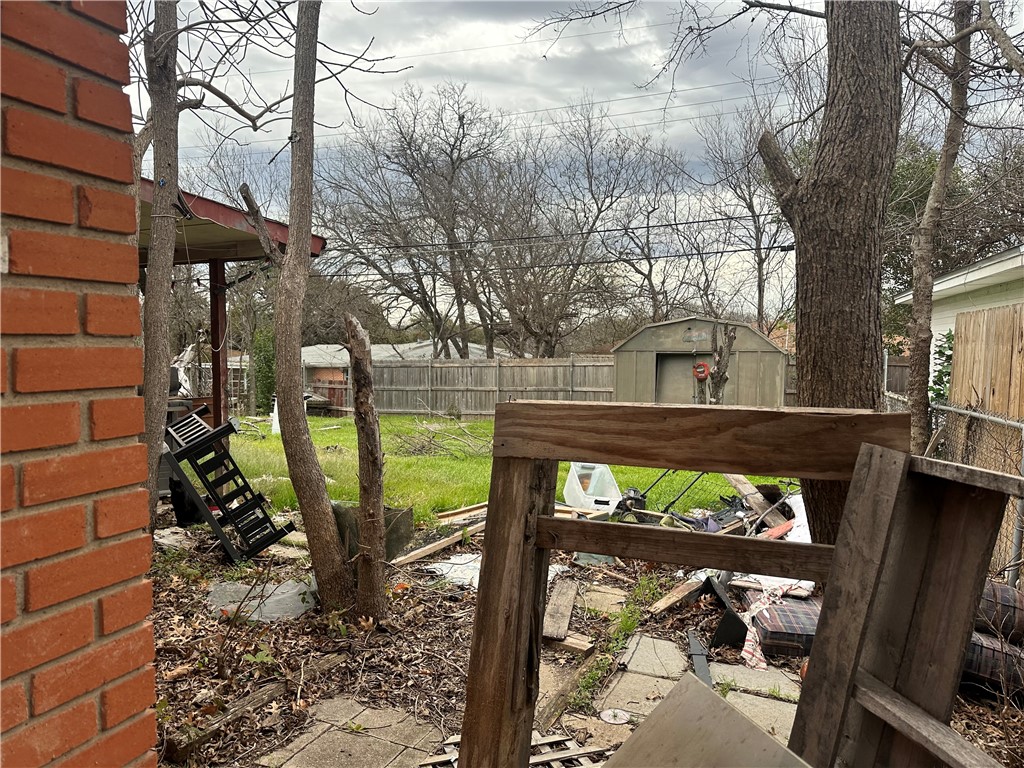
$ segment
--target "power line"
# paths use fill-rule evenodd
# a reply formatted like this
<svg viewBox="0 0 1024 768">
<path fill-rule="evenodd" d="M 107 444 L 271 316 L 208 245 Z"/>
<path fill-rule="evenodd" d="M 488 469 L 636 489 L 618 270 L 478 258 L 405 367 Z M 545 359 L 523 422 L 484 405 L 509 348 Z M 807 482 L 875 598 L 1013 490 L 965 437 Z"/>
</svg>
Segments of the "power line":
<svg viewBox="0 0 1024 768">
<path fill-rule="evenodd" d="M 751 81 L 737 80 L 673 90 L 613 98 L 588 102 L 594 105 L 610 104 L 625 101 L 699 91 L 736 85 L 772 82 L 777 82 L 778 78 L 770 77 L 752 79 Z M 606 116 L 611 117 L 627 116 L 647 111 L 658 111 L 693 106 L 701 106 L 709 104 L 751 98 L 748 96 L 743 96 L 671 105 L 650 110 L 642 110 Z M 516 117 L 562 111 L 579 105 L 567 104 L 546 108 L 541 108 L 508 113 L 500 113 L 499 117 Z M 313 135 L 315 140 L 319 139 L 359 135 L 359 130 L 348 130 Z M 279 137 L 261 139 L 255 139 L 244 142 L 240 146 L 268 143 L 279 144 L 285 140 Z M 187 145 L 179 147 L 179 150 L 190 149 L 206 149 L 209 145 Z M 557 122 L 553 123 L 529 123 L 529 127 L 563 124 Z M 258 151 L 249 154 L 266 154 L 274 150 Z M 768 95 L 775 95 L 780 92 L 776 92 Z M 194 156 L 199 159 L 204 156 Z"/>
</svg>

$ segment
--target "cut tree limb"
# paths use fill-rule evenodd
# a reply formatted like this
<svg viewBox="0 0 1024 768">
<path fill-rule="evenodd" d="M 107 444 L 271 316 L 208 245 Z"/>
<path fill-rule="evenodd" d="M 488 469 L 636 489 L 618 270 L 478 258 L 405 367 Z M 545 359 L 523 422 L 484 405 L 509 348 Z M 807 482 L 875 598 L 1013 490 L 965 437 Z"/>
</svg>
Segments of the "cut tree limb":
<svg viewBox="0 0 1024 768">
<path fill-rule="evenodd" d="M 220 730 L 252 711 L 260 709 L 287 692 L 291 681 L 283 680 L 265 686 L 241 699 L 232 707 L 214 718 L 201 730 L 193 730 L 187 734 L 178 734 L 168 737 L 166 744 L 166 756 L 170 761 L 178 763 L 185 761 L 189 755 L 202 745 L 214 738 Z M 349 653 L 328 655 L 309 663 L 301 672 L 307 677 L 327 672 L 350 658 Z"/>
</svg>

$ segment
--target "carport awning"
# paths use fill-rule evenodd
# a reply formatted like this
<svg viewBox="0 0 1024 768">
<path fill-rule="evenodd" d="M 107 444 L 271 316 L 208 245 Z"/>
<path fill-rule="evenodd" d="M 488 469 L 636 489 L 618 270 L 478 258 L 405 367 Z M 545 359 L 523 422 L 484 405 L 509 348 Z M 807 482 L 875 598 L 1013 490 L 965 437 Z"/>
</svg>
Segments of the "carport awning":
<svg viewBox="0 0 1024 768">
<path fill-rule="evenodd" d="M 245 212 L 238 208 L 187 192 L 181 191 L 179 198 L 184 212 L 178 220 L 175 257 L 175 264 L 221 261 L 247 261 L 264 259 L 264 253 L 254 229 L 250 226 Z M 150 236 L 150 227 L 154 181 L 142 179 L 139 192 L 141 207 L 139 239 L 140 264 L 146 265 Z M 275 220 L 265 219 L 271 237 L 282 249 L 288 243 L 288 225 Z M 310 251 L 311 257 L 317 257 L 326 245 L 325 238 L 315 235 L 311 238 Z"/>
</svg>

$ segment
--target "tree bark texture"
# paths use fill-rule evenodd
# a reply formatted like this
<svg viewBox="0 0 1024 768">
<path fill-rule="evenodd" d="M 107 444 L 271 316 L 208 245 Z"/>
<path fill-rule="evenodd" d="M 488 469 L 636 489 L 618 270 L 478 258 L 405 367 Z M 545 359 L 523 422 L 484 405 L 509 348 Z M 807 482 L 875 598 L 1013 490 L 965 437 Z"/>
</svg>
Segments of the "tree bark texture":
<svg viewBox="0 0 1024 768">
<path fill-rule="evenodd" d="M 895 2 L 834 2 L 826 3 L 828 74 L 824 113 L 816 153 L 804 178 L 796 178 L 772 134 L 762 136 L 758 147 L 781 208 L 795 234 L 796 256 L 797 387 L 800 406 L 877 408 L 880 402 L 882 356 L 880 307 L 882 236 L 889 181 L 894 164 L 900 117 L 901 72 L 898 6 Z M 841 517 L 846 490 L 844 484 L 818 481 L 804 484 L 812 536 L 816 542 L 834 543 Z"/>
<path fill-rule="evenodd" d="M 358 614 L 379 620 L 387 614 L 384 565 L 385 559 L 385 530 L 383 488 L 384 471 L 378 414 L 375 408 L 370 337 L 356 318 L 346 313 L 345 320 L 348 337 L 354 420 L 357 434 L 359 479 L 359 551 L 355 558 L 357 587 L 356 606 Z"/>
<path fill-rule="evenodd" d="M 929 392 L 932 335 L 931 328 L 936 240 L 941 223 L 946 197 L 964 138 L 971 75 L 970 66 L 972 35 L 967 34 L 955 44 L 946 127 L 942 147 L 922 215 L 913 235 L 911 246 L 913 257 L 913 293 L 912 314 L 908 329 L 910 340 L 910 362 L 908 374 L 908 401 L 911 417 L 911 452 L 923 455 L 930 437 Z M 955 0 L 953 11 L 954 35 L 970 26 L 974 3 L 970 0 Z"/>
<path fill-rule="evenodd" d="M 301 315 L 307 285 L 312 229 L 312 186 L 315 73 L 320 0 L 309 0 L 298 4 L 295 46 L 295 82 L 292 120 L 291 179 L 288 246 L 281 267 L 274 318 L 276 349 L 276 386 L 283 444 L 289 473 L 302 515 L 321 602 L 325 610 L 336 610 L 345 606 L 352 593 L 351 572 L 342 554 L 340 539 L 326 488 L 326 481 L 313 445 L 304 408 L 301 363 Z"/>
<path fill-rule="evenodd" d="M 159 464 L 162 454 L 170 383 L 169 367 L 171 358 L 169 344 L 173 270 L 177 217 L 174 207 L 178 192 L 178 121 L 176 77 L 176 63 L 178 48 L 176 0 L 161 0 L 155 3 L 153 29 L 143 42 L 152 114 L 153 176 L 155 183 L 152 205 L 151 231 L 145 279 L 145 296 L 143 309 L 145 433 L 148 456 L 147 488 L 150 495 L 150 523 L 154 524 L 158 493 Z"/>
<path fill-rule="evenodd" d="M 722 345 L 718 343 L 719 326 L 716 322 L 712 327 L 711 338 L 711 346 L 713 358 L 712 368 L 708 380 L 710 392 L 709 396 L 711 404 L 719 405 L 723 404 L 725 387 L 729 378 L 728 371 L 731 355 L 737 332 L 736 326 L 729 326 L 724 330 Z"/>
</svg>

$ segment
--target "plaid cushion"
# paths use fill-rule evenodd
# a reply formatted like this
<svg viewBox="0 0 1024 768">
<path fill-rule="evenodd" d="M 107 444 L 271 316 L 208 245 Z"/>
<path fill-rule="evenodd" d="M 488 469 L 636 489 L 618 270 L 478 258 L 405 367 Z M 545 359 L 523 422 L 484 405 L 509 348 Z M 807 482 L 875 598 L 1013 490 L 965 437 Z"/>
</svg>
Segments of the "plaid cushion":
<svg viewBox="0 0 1024 768">
<path fill-rule="evenodd" d="M 821 597 L 805 599 L 783 597 L 781 603 L 771 605 L 754 616 L 752 622 L 757 632 L 764 652 L 771 655 L 796 656 L 804 656 L 809 655 L 821 606 Z M 762 595 L 759 590 L 746 590 L 743 594 L 744 607 L 747 608 Z"/>
<path fill-rule="evenodd" d="M 1024 593 L 1005 584 L 986 581 L 975 622 L 975 629 L 979 632 L 1002 637 L 1014 644 L 1021 645 L 1024 640 Z"/>
<path fill-rule="evenodd" d="M 1001 690 L 1009 696 L 1024 690 L 1024 649 L 1010 644 L 1002 639 L 978 632 L 973 632 L 966 654 L 963 677 L 963 681 L 979 683 L 994 690 Z"/>
</svg>

